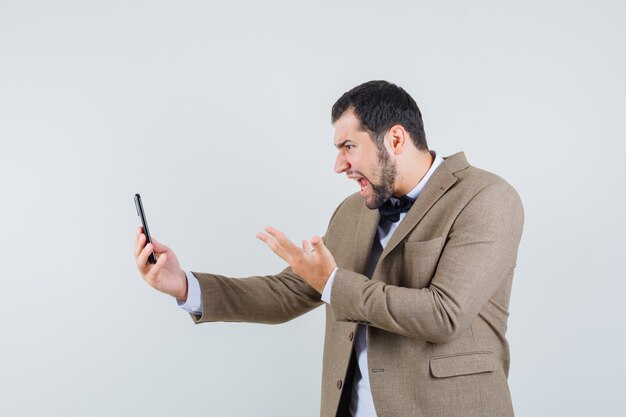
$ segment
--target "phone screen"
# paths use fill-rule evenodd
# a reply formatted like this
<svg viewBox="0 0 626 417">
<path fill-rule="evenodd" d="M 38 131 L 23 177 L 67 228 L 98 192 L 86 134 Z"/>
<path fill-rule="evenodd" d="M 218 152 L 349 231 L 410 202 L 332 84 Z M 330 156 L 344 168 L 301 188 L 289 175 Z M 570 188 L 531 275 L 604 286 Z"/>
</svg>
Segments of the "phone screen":
<svg viewBox="0 0 626 417">
<path fill-rule="evenodd" d="M 145 214 L 142 203 L 140 194 L 135 194 L 135 204 L 137 211 L 137 213 L 141 220 L 144 233 L 147 239 L 147 243 L 152 243 L 150 234 Z M 153 251 L 148 258 L 148 263 L 155 264 L 157 260 Z"/>
</svg>

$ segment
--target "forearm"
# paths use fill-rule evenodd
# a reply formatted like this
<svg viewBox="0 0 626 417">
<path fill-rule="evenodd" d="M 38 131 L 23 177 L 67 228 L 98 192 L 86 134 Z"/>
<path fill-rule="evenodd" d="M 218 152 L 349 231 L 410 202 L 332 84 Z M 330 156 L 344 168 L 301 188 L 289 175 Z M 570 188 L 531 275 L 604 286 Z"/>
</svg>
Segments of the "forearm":
<svg viewBox="0 0 626 417">
<path fill-rule="evenodd" d="M 373 281 L 362 275 L 349 271 L 339 270 L 333 284 L 331 308 L 337 321 L 354 321 L 394 333 L 434 343 L 449 343 L 464 332 L 475 318 L 485 302 L 484 297 L 463 296 L 449 293 L 432 284 L 429 288 L 416 289 L 394 286 L 378 281 Z M 485 294 L 490 290 L 485 288 Z"/>
<path fill-rule="evenodd" d="M 202 317 L 192 316 L 197 323 L 222 321 L 229 322 L 248 322 L 270 324 L 274 324 L 286 322 L 307 312 L 321 304 L 320 294 L 301 279 L 288 268 L 277 275 L 269 276 L 258 276 L 246 278 L 230 278 L 219 275 L 203 273 L 193 273 L 199 282 L 202 295 Z"/>
</svg>

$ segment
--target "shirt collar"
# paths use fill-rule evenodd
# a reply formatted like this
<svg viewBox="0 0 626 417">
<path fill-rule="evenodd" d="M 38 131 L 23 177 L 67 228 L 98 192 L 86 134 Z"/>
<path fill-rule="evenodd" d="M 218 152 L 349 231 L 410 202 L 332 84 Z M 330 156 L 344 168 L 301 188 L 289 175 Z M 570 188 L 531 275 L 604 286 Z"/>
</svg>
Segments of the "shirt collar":
<svg viewBox="0 0 626 417">
<path fill-rule="evenodd" d="M 419 197 L 419 195 L 435 171 L 443 162 L 443 158 L 436 153 L 436 151 L 431 150 L 430 152 L 433 157 L 433 162 L 431 166 L 427 172 L 417 185 L 417 186 L 410 191 L 407 196 L 415 200 Z M 393 203 L 398 199 L 391 197 Z"/>
</svg>

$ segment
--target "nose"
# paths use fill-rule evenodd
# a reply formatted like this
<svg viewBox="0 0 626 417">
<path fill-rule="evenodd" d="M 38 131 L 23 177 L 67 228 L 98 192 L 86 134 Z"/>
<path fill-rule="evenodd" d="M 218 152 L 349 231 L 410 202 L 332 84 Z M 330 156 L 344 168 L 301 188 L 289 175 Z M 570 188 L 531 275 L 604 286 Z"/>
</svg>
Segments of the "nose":
<svg viewBox="0 0 626 417">
<path fill-rule="evenodd" d="M 350 164 L 342 153 L 343 152 L 339 152 L 336 158 L 335 166 L 334 167 L 334 171 L 339 174 L 344 172 L 350 168 Z"/>
</svg>

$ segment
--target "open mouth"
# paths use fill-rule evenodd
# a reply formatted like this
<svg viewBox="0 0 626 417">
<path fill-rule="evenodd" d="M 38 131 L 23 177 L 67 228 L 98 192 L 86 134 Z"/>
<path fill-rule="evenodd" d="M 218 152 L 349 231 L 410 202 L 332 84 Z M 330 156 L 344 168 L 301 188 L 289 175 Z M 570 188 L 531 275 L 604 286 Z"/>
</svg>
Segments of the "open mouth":
<svg viewBox="0 0 626 417">
<path fill-rule="evenodd" d="M 361 191 L 362 191 L 369 185 L 369 181 L 367 179 L 363 178 L 361 178 L 357 179 L 357 181 L 360 186 Z"/>
<path fill-rule="evenodd" d="M 366 189 L 371 185 L 369 181 L 364 177 L 360 176 L 352 175 L 353 176 L 349 176 L 349 178 L 354 179 L 359 185 L 361 194 L 364 195 Z"/>
</svg>

